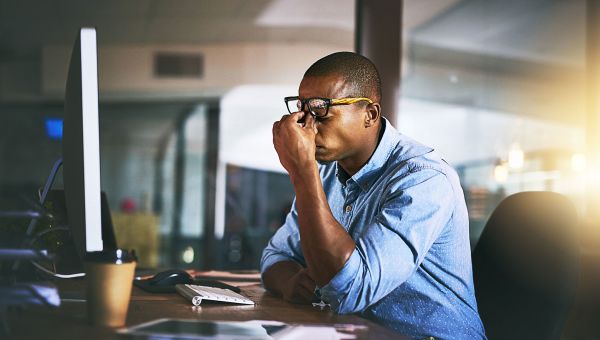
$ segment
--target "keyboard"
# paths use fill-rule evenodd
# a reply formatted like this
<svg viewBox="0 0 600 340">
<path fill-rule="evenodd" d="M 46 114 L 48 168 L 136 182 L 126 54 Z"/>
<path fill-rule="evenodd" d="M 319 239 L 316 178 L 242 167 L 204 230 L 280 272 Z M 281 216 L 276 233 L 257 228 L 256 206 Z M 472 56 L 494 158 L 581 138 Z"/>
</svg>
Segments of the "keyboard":
<svg viewBox="0 0 600 340">
<path fill-rule="evenodd" d="M 189 284 L 177 284 L 175 287 L 176 291 L 185 298 L 191 301 L 193 305 L 198 306 L 205 300 L 220 302 L 251 305 L 254 305 L 254 302 L 241 295 L 234 292 L 228 289 L 226 289 Z"/>
</svg>

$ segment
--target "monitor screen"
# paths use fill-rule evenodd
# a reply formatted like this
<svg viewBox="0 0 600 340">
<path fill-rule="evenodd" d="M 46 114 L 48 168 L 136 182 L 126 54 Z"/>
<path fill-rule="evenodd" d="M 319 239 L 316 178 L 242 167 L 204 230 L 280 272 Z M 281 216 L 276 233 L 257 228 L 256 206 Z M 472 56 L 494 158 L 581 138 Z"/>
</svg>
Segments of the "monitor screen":
<svg viewBox="0 0 600 340">
<path fill-rule="evenodd" d="M 103 250 L 101 208 L 98 101 L 98 82 L 96 32 L 94 28 L 81 28 L 77 39 L 73 47 L 66 86 L 65 99 L 65 115 L 63 131 L 63 171 L 65 195 L 69 225 L 78 251 L 82 257 L 86 252 Z"/>
</svg>

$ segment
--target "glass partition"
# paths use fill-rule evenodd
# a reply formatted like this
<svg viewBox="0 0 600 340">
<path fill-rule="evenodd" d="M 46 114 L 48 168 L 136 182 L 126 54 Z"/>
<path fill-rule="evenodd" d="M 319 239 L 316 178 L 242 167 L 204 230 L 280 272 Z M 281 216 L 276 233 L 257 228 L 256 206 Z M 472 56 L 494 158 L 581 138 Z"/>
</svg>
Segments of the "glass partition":
<svg viewBox="0 0 600 340">
<path fill-rule="evenodd" d="M 501 198 L 513 193 L 530 190 L 550 190 L 566 194 L 578 203 L 584 201 L 585 187 L 582 174 L 585 170 L 585 19 L 585 1 L 506 1 L 486 0 L 437 2 L 425 0 L 418 3 L 405 0 L 404 17 L 409 19 L 405 28 L 401 110 L 397 124 L 401 131 L 437 149 L 459 172 L 467 200 L 471 221 L 471 242 L 475 244 L 486 220 Z"/>
</svg>

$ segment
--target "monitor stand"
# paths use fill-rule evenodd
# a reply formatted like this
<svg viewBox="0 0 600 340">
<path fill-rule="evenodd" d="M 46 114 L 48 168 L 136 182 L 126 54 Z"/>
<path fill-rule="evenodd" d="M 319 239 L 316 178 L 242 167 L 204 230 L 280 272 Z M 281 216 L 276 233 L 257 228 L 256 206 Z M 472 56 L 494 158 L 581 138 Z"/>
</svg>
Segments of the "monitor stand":
<svg viewBox="0 0 600 340">
<path fill-rule="evenodd" d="M 105 193 L 101 191 L 101 218 L 102 234 L 104 249 L 117 249 L 117 245 L 109 207 L 107 198 Z M 63 164 L 63 159 L 59 158 L 53 165 L 49 175 L 40 194 L 39 204 L 42 209 L 47 201 L 58 172 Z M 29 249 L 30 244 L 29 242 L 37 225 L 38 221 L 42 214 L 40 216 L 32 217 L 25 233 L 25 240 L 22 245 L 22 249 L 37 252 L 37 250 Z M 20 261 L 16 260 L 13 264 L 12 271 L 15 272 L 20 268 Z M 55 195 L 57 199 L 61 200 L 64 206 L 64 196 Z M 79 259 L 73 262 L 80 262 L 78 267 L 82 268 L 82 263 L 83 259 Z M 68 223 L 68 211 L 65 211 L 66 215 L 67 225 Z M 79 257 L 76 253 L 74 257 Z"/>
<path fill-rule="evenodd" d="M 62 158 L 59 158 L 54 164 L 48 177 L 46 181 L 42 192 L 40 196 L 40 200 L 39 202 L 42 209 L 46 201 L 47 196 L 56 178 L 58 172 L 63 163 Z M 27 238 L 31 236 L 37 224 L 38 218 L 33 218 L 30 222 L 26 231 L 26 236 Z"/>
</svg>

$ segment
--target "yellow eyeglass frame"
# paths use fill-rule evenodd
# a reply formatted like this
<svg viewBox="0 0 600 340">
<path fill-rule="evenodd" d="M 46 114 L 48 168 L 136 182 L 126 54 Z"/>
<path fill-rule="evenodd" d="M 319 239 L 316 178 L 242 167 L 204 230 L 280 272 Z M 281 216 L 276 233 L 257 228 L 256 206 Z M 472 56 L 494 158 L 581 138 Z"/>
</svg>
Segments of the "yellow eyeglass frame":
<svg viewBox="0 0 600 340">
<path fill-rule="evenodd" d="M 290 107 L 290 102 L 296 102 L 296 106 L 301 112 L 306 107 L 309 113 L 315 117 L 325 117 L 328 113 L 329 107 L 336 105 L 348 105 L 356 103 L 362 101 L 367 101 L 370 105 L 374 102 L 370 99 L 365 97 L 360 97 L 340 98 L 336 99 L 315 97 L 316 98 L 311 98 L 301 99 L 297 96 L 292 96 L 290 97 L 285 97 L 284 99 L 287 108 L 290 114 L 296 111 Z M 316 108 L 311 105 L 311 101 L 315 101 L 316 100 L 321 100 L 326 106 L 324 113 L 319 113 Z M 301 103 L 298 105 L 297 103 Z"/>
</svg>

